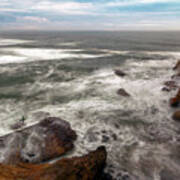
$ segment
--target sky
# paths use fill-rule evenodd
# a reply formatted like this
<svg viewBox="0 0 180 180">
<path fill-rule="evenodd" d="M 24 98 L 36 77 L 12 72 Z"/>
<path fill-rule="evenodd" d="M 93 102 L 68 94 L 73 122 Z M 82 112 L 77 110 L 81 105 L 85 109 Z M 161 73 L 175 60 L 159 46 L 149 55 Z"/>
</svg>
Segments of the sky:
<svg viewBox="0 0 180 180">
<path fill-rule="evenodd" d="M 163 30 L 180 30 L 180 0 L 0 0 L 0 30 L 105 30 L 109 31 L 116 30 Z"/>
</svg>

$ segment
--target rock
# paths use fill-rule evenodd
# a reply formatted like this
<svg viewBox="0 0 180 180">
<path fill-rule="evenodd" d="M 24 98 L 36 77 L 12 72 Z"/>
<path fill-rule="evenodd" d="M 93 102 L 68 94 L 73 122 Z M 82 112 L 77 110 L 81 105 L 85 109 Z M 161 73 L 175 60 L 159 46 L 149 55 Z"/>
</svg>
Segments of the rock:
<svg viewBox="0 0 180 180">
<path fill-rule="evenodd" d="M 175 81 L 167 81 L 163 84 L 166 86 L 170 88 L 177 88 L 178 87 Z"/>
<path fill-rule="evenodd" d="M 170 101 L 170 105 L 173 107 L 178 107 L 180 103 L 180 88 L 179 90 L 175 97 L 171 98 Z"/>
<path fill-rule="evenodd" d="M 116 69 L 114 72 L 117 76 L 123 77 L 126 76 L 126 73 L 125 73 L 121 70 Z"/>
<path fill-rule="evenodd" d="M 180 102 L 178 98 L 174 97 L 176 98 L 171 98 L 170 101 L 170 106 L 173 107 L 178 107 Z"/>
<path fill-rule="evenodd" d="M 118 90 L 117 93 L 119 95 L 126 97 L 130 97 L 130 94 L 126 92 L 123 88 L 122 88 Z"/>
<path fill-rule="evenodd" d="M 180 121 L 180 110 L 179 110 L 175 112 L 172 117 L 175 121 Z"/>
<path fill-rule="evenodd" d="M 10 128 L 14 130 L 17 129 L 22 128 L 25 124 L 25 123 L 21 121 L 22 122 L 18 122 L 10 126 Z"/>
<path fill-rule="evenodd" d="M 178 61 L 174 67 L 173 66 L 173 70 L 177 70 L 180 71 L 180 60 L 178 60 Z"/>
<path fill-rule="evenodd" d="M 26 162 L 37 163 L 45 161 L 54 158 L 58 157 L 62 155 L 73 148 L 73 142 L 76 138 L 76 134 L 71 128 L 69 123 L 63 120 L 53 117 L 44 119 L 37 124 L 27 128 L 23 129 L 2 137 L 0 137 L 1 142 L 0 147 L 1 152 L 0 163 L 12 164 L 16 164 L 20 162 Z"/>
<path fill-rule="evenodd" d="M 177 83 L 174 81 L 167 81 L 163 84 L 167 87 L 165 87 L 161 90 L 166 91 L 176 90 L 178 87 Z"/>
<path fill-rule="evenodd" d="M 89 153 L 89 154 L 82 157 L 66 158 L 59 160 L 55 163 L 51 164 L 42 164 L 38 165 L 28 164 L 21 164 L 17 166 L 12 166 L 8 165 L 0 164 L 0 179 L 3 180 L 57 180 L 99 180 L 101 179 L 101 175 L 105 166 L 107 154 L 105 148 L 106 147 L 99 147 L 96 151 L 92 152 Z"/>
<path fill-rule="evenodd" d="M 162 91 L 170 92 L 171 91 L 168 87 L 164 87 L 163 86 Z"/>
<path fill-rule="evenodd" d="M 180 77 L 180 73 L 178 71 L 178 73 L 171 76 L 171 79 L 179 79 Z"/>
</svg>

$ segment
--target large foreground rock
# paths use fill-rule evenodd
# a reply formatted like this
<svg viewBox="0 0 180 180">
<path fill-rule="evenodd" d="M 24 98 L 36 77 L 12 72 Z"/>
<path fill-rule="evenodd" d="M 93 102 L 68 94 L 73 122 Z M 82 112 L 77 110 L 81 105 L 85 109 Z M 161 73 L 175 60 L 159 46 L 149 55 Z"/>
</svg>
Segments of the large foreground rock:
<svg viewBox="0 0 180 180">
<path fill-rule="evenodd" d="M 76 134 L 71 128 L 69 123 L 65 121 L 58 118 L 50 117 L 43 120 L 39 123 L 30 127 L 17 131 L 13 133 L 0 138 L 0 163 L 11 164 L 16 164 L 20 162 L 24 162 L 37 163 L 45 161 L 54 158 L 58 157 L 65 153 L 73 148 L 73 142 L 76 138 Z"/>
<path fill-rule="evenodd" d="M 82 157 L 78 157 L 67 159 L 62 159 L 53 164 L 31 165 L 33 164 L 22 164 L 18 166 L 13 166 L 0 164 L 0 180 L 100 180 L 102 171 L 105 165 L 107 153 L 104 147 L 99 147 L 96 151 L 92 152 L 87 155 Z"/>
</svg>

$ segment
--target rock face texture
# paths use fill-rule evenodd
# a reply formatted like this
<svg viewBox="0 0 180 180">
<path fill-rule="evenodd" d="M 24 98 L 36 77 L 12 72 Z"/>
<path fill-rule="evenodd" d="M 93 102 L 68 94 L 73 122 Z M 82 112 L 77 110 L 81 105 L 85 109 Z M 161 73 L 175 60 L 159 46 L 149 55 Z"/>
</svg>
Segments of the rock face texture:
<svg viewBox="0 0 180 180">
<path fill-rule="evenodd" d="M 6 165 L 0 164 L 0 179 L 3 180 L 100 180 L 101 178 L 101 173 L 105 165 L 107 153 L 104 147 L 99 147 L 96 151 L 89 153 L 89 154 L 82 157 L 76 157 L 67 159 L 62 159 L 53 164 L 43 164 L 39 165 L 27 164 L 20 164 L 17 166 Z"/>
<path fill-rule="evenodd" d="M 69 123 L 65 121 L 58 118 L 50 117 L 43 120 L 39 123 L 30 127 L 17 131 L 13 133 L 0 138 L 0 151 L 2 155 L 0 158 L 0 163 L 11 164 L 17 164 L 20 162 L 24 162 L 37 163 L 45 161 L 50 159 L 55 158 L 65 153 L 73 148 L 73 143 L 76 138 L 76 133 L 71 128 Z"/>
</svg>

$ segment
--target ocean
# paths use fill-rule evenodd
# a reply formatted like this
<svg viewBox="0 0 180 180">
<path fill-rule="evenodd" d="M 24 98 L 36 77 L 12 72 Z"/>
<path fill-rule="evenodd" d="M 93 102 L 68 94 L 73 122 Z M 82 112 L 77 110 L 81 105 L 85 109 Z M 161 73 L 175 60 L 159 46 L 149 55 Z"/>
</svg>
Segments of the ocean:
<svg viewBox="0 0 180 180">
<path fill-rule="evenodd" d="M 173 74 L 172 68 L 180 57 L 180 32 L 103 32 L 99 31 L 95 32 L 28 32 L 0 32 L 0 135 L 2 136 L 13 131 L 10 127 L 24 117 L 26 126 L 34 124 L 48 116 L 59 117 L 69 122 L 78 135 L 74 150 L 69 156 L 80 156 L 92 150 L 101 145 L 106 146 L 108 154 L 106 171 L 118 180 L 178 180 L 180 169 L 180 159 L 179 155 L 180 141 L 180 126 L 170 118 L 174 110 L 169 107 L 169 100 L 176 92 L 162 92 L 164 82 L 170 79 Z M 130 97 L 124 97 L 117 94 L 117 91 L 123 87 L 130 95 Z M 127 74 L 125 77 L 119 77 L 113 71 L 118 68 Z M 0 160 L 4 152 L 0 150 Z"/>
</svg>

